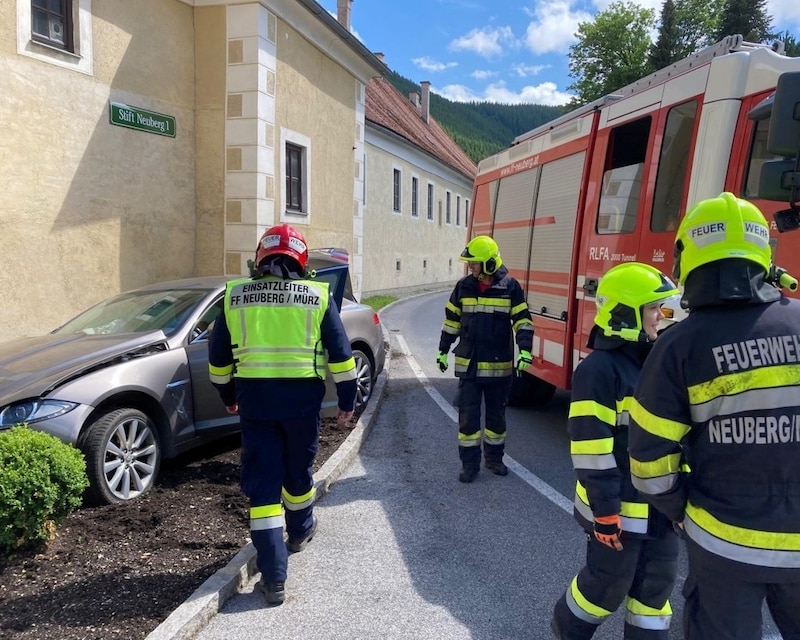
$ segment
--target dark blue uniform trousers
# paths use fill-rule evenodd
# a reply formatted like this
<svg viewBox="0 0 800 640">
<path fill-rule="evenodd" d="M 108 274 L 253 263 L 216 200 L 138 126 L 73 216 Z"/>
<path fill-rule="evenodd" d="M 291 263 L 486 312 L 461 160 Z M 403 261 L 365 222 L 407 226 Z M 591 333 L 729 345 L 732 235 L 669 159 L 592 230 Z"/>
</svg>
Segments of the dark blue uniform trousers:
<svg viewBox="0 0 800 640">
<path fill-rule="evenodd" d="M 271 507 L 279 512 L 283 492 L 285 506 L 284 513 L 286 531 L 290 538 L 303 538 L 312 526 L 313 497 L 313 461 L 317 451 L 320 421 L 318 414 L 306 418 L 278 420 L 260 420 L 242 419 L 241 488 L 250 501 L 251 515 L 251 538 L 257 553 L 257 566 L 265 582 L 284 582 L 287 574 L 288 553 L 284 539 L 283 518 L 253 519 L 254 509 L 261 507 Z M 305 496 L 307 500 L 298 500 Z"/>
<path fill-rule="evenodd" d="M 486 460 L 498 462 L 502 460 L 504 452 L 506 432 L 505 410 L 513 377 L 507 376 L 499 378 L 459 378 L 456 406 L 459 410 L 459 433 L 465 436 L 473 436 L 481 430 L 481 413 L 482 403 L 485 407 L 485 428 L 497 435 L 497 442 L 489 442 L 484 436 L 483 443 L 483 454 Z M 459 455 L 464 469 L 479 470 L 481 459 L 481 439 L 468 438 L 464 439 L 459 438 Z M 462 442 L 471 442 L 475 446 L 463 446 Z"/>
<path fill-rule="evenodd" d="M 587 534 L 586 566 L 576 575 L 579 592 L 594 606 L 613 612 L 629 597 L 653 609 L 661 609 L 667 603 L 672 591 L 677 572 L 678 536 L 670 529 L 662 532 L 661 536 L 653 538 L 622 537 L 623 551 L 616 551 L 597 541 L 593 534 Z M 587 640 L 592 637 L 599 625 L 582 619 L 572 611 L 566 595 L 562 595 L 555 607 L 554 617 L 560 628 L 563 640 Z M 626 616 L 624 635 L 625 640 L 666 640 L 669 636 L 668 629 L 649 629 L 631 624 Z"/>
</svg>

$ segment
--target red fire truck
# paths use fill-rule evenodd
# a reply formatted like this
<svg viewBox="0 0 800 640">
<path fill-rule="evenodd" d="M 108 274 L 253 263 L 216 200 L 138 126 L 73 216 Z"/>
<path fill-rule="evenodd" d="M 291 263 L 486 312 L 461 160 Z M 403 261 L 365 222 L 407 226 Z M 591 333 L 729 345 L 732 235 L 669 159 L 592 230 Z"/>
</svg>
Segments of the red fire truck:
<svg viewBox="0 0 800 640">
<path fill-rule="evenodd" d="M 510 403 L 540 405 L 550 400 L 556 389 L 569 389 L 575 364 L 587 354 L 586 342 L 595 312 L 594 296 L 601 274 L 624 260 L 647 262 L 667 273 L 671 271 L 674 234 L 682 213 L 695 202 L 728 191 L 753 201 L 772 222 L 774 261 L 800 277 L 800 237 L 782 236 L 778 231 L 800 226 L 800 215 L 795 204 L 800 195 L 800 169 L 797 162 L 800 139 L 800 58 L 785 57 L 782 43 L 770 46 L 744 42 L 741 36 L 732 36 L 671 66 L 517 137 L 509 148 L 480 162 L 475 182 L 469 236 L 489 234 L 499 243 L 504 263 L 523 286 L 535 322 L 534 365 L 516 379 Z"/>
</svg>

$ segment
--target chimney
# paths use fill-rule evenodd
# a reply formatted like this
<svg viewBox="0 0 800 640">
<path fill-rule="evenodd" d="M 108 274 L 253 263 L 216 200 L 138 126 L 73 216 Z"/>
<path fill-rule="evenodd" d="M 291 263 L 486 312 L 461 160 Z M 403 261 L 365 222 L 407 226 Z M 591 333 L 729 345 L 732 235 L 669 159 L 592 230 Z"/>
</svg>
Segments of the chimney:
<svg viewBox="0 0 800 640">
<path fill-rule="evenodd" d="M 379 60 L 382 62 L 385 62 L 384 58 L 384 54 L 381 52 L 374 52 L 374 56 Z"/>
<path fill-rule="evenodd" d="M 412 92 L 408 94 L 408 96 L 410 100 L 417 110 L 419 111 L 420 107 L 420 94 L 417 92 Z"/>
<path fill-rule="evenodd" d="M 421 115 L 423 120 L 426 124 L 429 122 L 430 94 L 430 81 L 421 81 Z"/>
<path fill-rule="evenodd" d="M 337 20 L 343 27 L 349 31 L 351 31 L 351 8 L 352 0 L 337 0 Z"/>
</svg>

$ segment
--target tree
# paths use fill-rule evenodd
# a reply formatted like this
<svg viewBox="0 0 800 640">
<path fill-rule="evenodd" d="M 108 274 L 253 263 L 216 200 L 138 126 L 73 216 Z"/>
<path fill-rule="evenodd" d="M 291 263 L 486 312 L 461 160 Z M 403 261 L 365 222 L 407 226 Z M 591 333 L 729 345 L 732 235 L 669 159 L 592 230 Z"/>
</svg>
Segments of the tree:
<svg viewBox="0 0 800 640">
<path fill-rule="evenodd" d="M 648 59 L 652 72 L 666 67 L 684 57 L 682 53 L 682 46 L 680 34 L 676 23 L 675 6 L 673 0 L 665 0 L 662 6 L 658 35 L 656 42 L 651 45 L 648 55 Z"/>
<path fill-rule="evenodd" d="M 795 36 L 788 31 L 785 31 L 775 35 L 777 40 L 783 41 L 785 50 L 785 55 L 789 57 L 800 57 L 800 43 Z"/>
<path fill-rule="evenodd" d="M 766 42 L 775 36 L 771 33 L 772 19 L 767 13 L 766 6 L 768 0 L 726 0 L 721 13 L 717 33 L 717 41 L 729 35 L 739 34 L 743 35 L 746 41 L 755 42 Z"/>
<path fill-rule="evenodd" d="M 680 59 L 689 55 L 717 41 L 715 37 L 717 32 L 720 18 L 725 0 L 675 0 L 675 18 L 680 40 L 680 49 L 676 52 Z"/>
<path fill-rule="evenodd" d="M 634 82 L 649 72 L 648 51 L 650 44 L 649 34 L 655 27 L 655 12 L 651 9 L 646 9 L 632 2 L 624 2 L 617 0 L 596 15 L 594 21 L 579 23 L 577 35 L 578 41 L 570 47 L 569 75 L 577 80 L 567 88 L 576 92 L 576 98 L 570 106 L 576 106 L 590 102 Z"/>
</svg>

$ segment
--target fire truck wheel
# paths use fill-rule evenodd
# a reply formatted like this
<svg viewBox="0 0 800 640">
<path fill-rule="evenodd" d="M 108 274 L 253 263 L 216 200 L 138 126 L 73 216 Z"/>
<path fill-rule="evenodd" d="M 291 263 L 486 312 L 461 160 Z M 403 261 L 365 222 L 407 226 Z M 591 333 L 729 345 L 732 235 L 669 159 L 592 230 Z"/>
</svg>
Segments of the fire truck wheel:
<svg viewBox="0 0 800 640">
<path fill-rule="evenodd" d="M 545 381 L 525 373 L 519 372 L 515 372 L 511 390 L 509 395 L 508 406 L 517 407 L 540 407 L 545 405 L 551 400 L 554 395 L 556 390 L 555 386 Z"/>
</svg>

